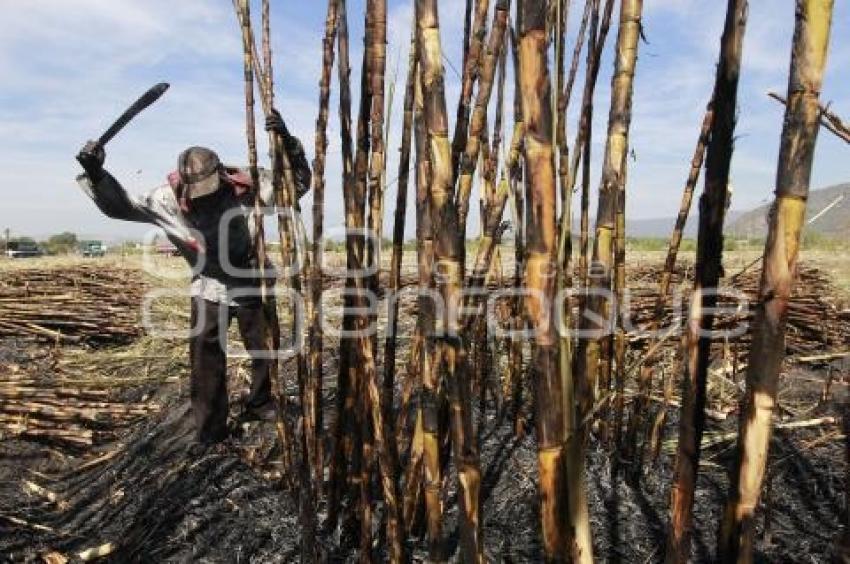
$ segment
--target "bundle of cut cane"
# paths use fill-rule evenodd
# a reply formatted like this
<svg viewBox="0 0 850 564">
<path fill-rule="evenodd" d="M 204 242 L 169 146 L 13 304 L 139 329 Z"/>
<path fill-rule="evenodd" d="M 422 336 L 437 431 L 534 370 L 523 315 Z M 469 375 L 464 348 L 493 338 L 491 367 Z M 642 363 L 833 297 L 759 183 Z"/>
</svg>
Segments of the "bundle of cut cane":
<svg viewBox="0 0 850 564">
<path fill-rule="evenodd" d="M 850 319 L 843 314 L 834 289 L 827 275 L 817 268 L 803 263 L 799 269 L 797 284 L 788 308 L 788 325 L 786 347 L 789 354 L 811 354 L 828 350 L 846 350 L 850 344 Z M 750 324 L 757 305 L 757 293 L 760 269 L 754 268 L 738 275 L 734 274 L 725 279 L 721 289 L 720 307 L 735 311 L 720 314 L 715 324 L 715 330 L 729 330 L 743 323 Z M 632 287 L 630 310 L 634 326 L 638 328 L 647 326 L 654 316 L 657 291 L 652 282 L 661 275 L 656 267 L 648 266 L 635 271 L 629 278 L 638 285 Z M 676 313 L 672 304 L 668 303 L 665 310 L 664 325 L 669 324 L 679 314 L 686 312 L 688 295 L 682 295 L 682 304 L 677 304 Z M 731 340 L 744 344 L 749 343 L 750 331 L 734 335 Z M 687 277 L 687 269 L 682 268 L 674 277 L 682 280 Z M 632 341 L 643 341 L 643 336 L 638 332 L 633 332 Z M 679 342 L 675 339 L 669 339 L 669 346 Z M 740 291 L 740 298 L 734 297 Z"/>
<path fill-rule="evenodd" d="M 0 440 L 11 438 L 29 439 L 65 447 L 84 448 L 112 439 L 120 431 L 139 419 L 156 411 L 160 408 L 153 402 L 125 403 L 113 398 L 109 390 L 92 387 L 71 386 L 61 380 L 46 380 L 35 376 L 15 365 L 2 365 L 0 376 Z"/>
<path fill-rule="evenodd" d="M 140 273 L 136 270 L 81 265 L 68 268 L 28 268 L 0 273 L 0 336 L 66 343 L 116 344 L 129 342 L 140 335 L 139 316 L 143 290 Z"/>
</svg>

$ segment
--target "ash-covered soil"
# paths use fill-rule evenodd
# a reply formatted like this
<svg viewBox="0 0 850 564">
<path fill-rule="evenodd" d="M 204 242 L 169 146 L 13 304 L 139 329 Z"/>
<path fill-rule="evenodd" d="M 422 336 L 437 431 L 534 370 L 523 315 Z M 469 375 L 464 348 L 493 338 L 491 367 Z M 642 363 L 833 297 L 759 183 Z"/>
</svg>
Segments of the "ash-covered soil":
<svg viewBox="0 0 850 564">
<path fill-rule="evenodd" d="M 0 560 L 37 562 L 52 551 L 73 558 L 81 551 L 111 543 L 109 561 L 291 562 L 298 559 L 300 526 L 293 496 L 281 488 L 272 425 L 256 423 L 241 427 L 227 443 L 204 451 L 193 447 L 191 416 L 184 386 L 168 384 L 156 391 L 164 409 L 117 440 L 88 453 L 61 452 L 32 442 L 0 440 Z M 845 489 L 844 445 L 837 422 L 806 427 L 776 430 L 772 443 L 767 486 L 757 522 L 757 560 L 761 562 L 827 562 L 841 528 Z M 496 562 L 540 562 L 535 440 L 529 412 L 525 435 L 517 438 L 510 414 L 500 421 L 493 405 L 488 407 L 481 437 L 483 534 L 487 559 Z M 672 458 L 666 451 L 656 465 L 649 464 L 639 483 L 610 475 L 614 452 L 595 437 L 587 447 L 587 474 L 596 560 L 611 562 L 660 562 L 663 558 Z M 695 507 L 694 562 L 711 562 L 734 442 L 730 438 L 705 449 Z M 780 410 L 780 421 L 838 417 L 839 406 L 846 400 L 846 383 L 835 381 L 829 401 L 821 401 L 823 374 L 797 370 L 783 379 L 780 401 L 807 409 L 794 415 Z M 318 542 L 327 561 L 355 561 L 357 534 L 323 531 Z M 446 491 L 446 551 L 452 561 L 457 558 L 457 509 L 453 473 L 449 474 Z M 714 437 L 737 430 L 734 413 L 722 421 L 709 420 L 707 433 Z M 328 356 L 325 402 L 331 410 L 336 366 Z M 425 559 L 425 543 L 412 537 L 407 542 L 414 561 Z M 29 480 L 55 494 L 52 500 L 22 487 Z M 671 408 L 666 438 L 675 437 L 676 410 Z M 239 385 L 234 381 L 232 413 L 236 414 Z M 380 503 L 374 521 L 379 524 L 382 513 Z"/>
</svg>

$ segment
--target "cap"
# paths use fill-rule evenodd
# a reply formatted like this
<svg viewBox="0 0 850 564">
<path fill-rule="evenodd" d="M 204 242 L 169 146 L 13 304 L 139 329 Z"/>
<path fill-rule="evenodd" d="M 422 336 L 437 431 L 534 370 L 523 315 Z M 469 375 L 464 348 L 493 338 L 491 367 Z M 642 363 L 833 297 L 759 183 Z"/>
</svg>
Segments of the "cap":
<svg viewBox="0 0 850 564">
<path fill-rule="evenodd" d="M 217 191 L 220 185 L 220 177 L 221 163 L 217 154 L 208 148 L 195 146 L 184 150 L 178 158 L 178 171 L 185 188 L 185 193 L 190 199 L 194 199 L 209 195 Z"/>
</svg>

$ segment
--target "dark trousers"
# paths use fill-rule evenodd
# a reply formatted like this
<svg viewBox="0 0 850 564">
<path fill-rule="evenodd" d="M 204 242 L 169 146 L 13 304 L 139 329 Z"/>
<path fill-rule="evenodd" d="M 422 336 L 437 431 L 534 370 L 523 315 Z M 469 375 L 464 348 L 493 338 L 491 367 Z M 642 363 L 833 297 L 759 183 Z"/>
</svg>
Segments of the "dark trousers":
<svg viewBox="0 0 850 564">
<path fill-rule="evenodd" d="M 228 402 L 226 353 L 227 331 L 234 316 L 237 320 L 238 328 L 245 347 L 252 355 L 252 378 L 250 391 L 245 401 L 245 409 L 260 408 L 272 399 L 269 375 L 269 360 L 253 353 L 255 351 L 265 351 L 263 306 L 258 300 L 236 306 L 231 306 L 192 297 L 191 320 L 193 332 L 190 342 L 191 386 L 191 401 L 199 443 L 213 443 L 223 440 L 227 435 Z M 278 335 L 272 335 L 276 343 Z"/>
</svg>

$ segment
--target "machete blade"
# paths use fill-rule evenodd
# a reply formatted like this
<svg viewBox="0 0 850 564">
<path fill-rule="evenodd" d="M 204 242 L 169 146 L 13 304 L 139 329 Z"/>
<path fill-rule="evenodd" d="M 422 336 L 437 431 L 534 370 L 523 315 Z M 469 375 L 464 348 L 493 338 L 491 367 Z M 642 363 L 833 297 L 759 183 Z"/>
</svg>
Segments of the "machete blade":
<svg viewBox="0 0 850 564">
<path fill-rule="evenodd" d="M 137 115 L 160 98 L 169 87 L 169 83 L 161 82 L 152 87 L 130 106 L 98 139 L 98 143 L 103 146 L 107 143 Z"/>
</svg>

